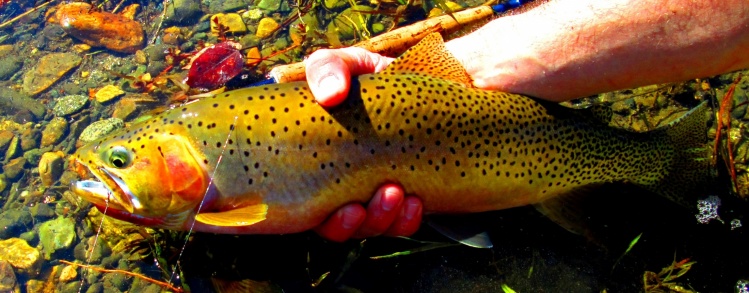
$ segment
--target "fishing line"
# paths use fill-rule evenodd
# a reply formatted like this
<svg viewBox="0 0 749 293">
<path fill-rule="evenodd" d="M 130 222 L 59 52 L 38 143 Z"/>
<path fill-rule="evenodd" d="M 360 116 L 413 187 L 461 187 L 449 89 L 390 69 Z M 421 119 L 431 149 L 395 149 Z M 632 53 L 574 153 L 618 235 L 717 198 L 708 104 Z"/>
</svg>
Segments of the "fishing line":
<svg viewBox="0 0 749 293">
<path fill-rule="evenodd" d="M 203 205 L 208 192 L 213 184 L 214 179 L 216 175 L 218 168 L 226 150 L 229 144 L 228 142 L 232 134 L 235 130 L 235 126 L 239 116 L 235 116 L 234 121 L 231 125 L 230 130 L 226 138 L 220 153 L 209 181 L 208 185 L 200 202 L 197 208 L 196 215 L 201 211 Z M 172 285 L 172 281 L 176 273 L 177 267 L 179 267 L 181 258 L 188 242 L 189 238 L 193 231 L 196 222 L 196 218 L 197 217 L 193 216 L 192 221 L 179 254 L 175 265 L 170 276 L 169 280 L 169 284 Z"/>
<path fill-rule="evenodd" d="M 111 191 L 107 191 L 107 198 L 105 201 L 105 206 L 101 220 L 95 236 L 93 244 L 90 250 L 87 258 L 86 263 L 89 267 L 91 264 L 91 259 L 93 255 L 94 250 L 97 246 L 99 237 L 103 226 L 104 219 L 108 210 L 110 199 L 112 195 Z M 79 288 L 78 293 L 82 292 L 83 287 L 85 279 L 85 274 L 82 270 L 80 285 Z"/>
</svg>

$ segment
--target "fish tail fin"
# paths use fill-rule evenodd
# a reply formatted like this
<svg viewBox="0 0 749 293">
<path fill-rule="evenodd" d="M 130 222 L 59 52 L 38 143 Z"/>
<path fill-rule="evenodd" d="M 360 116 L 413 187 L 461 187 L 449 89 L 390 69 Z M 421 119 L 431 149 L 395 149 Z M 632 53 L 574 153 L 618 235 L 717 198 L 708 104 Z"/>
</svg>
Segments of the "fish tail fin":
<svg viewBox="0 0 749 293">
<path fill-rule="evenodd" d="M 715 169 L 711 167 L 712 153 L 707 135 L 711 118 L 711 112 L 707 102 L 703 102 L 669 125 L 657 130 L 657 136 L 665 139 L 667 144 L 671 145 L 672 156 L 666 162 L 666 172 L 662 172 L 660 180 L 646 180 L 638 183 L 647 189 L 685 206 L 693 206 L 694 202 L 688 201 L 686 195 L 693 195 L 705 190 L 710 180 L 716 176 L 712 175 Z"/>
</svg>

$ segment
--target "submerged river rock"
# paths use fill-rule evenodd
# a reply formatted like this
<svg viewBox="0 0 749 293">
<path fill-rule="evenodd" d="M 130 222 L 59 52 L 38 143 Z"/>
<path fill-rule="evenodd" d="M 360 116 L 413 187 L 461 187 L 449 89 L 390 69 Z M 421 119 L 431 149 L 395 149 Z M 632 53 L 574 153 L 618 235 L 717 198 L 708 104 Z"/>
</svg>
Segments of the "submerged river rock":
<svg viewBox="0 0 749 293">
<path fill-rule="evenodd" d="M 0 239 L 5 239 L 17 236 L 26 231 L 33 226 L 32 222 L 33 220 L 29 211 L 25 209 L 21 210 L 15 209 L 10 209 L 1 213 L 0 214 Z"/>
<path fill-rule="evenodd" d="M 90 4 L 78 2 L 60 5 L 55 15 L 57 20 L 65 32 L 71 35 L 89 45 L 97 47 L 103 47 L 118 52 L 133 53 L 143 47 L 145 36 L 142 26 L 137 22 L 132 19 L 119 14 L 115 14 L 107 12 L 100 12 L 92 8 Z"/>
<path fill-rule="evenodd" d="M 0 261 L 0 292 L 16 292 L 21 291 L 17 288 L 18 284 L 15 273 L 11 265 L 8 261 Z"/>
<path fill-rule="evenodd" d="M 55 104 L 53 107 L 53 113 L 58 116 L 68 116 L 73 114 L 81 110 L 88 102 L 88 97 L 81 95 L 68 95 L 57 99 Z"/>
<path fill-rule="evenodd" d="M 0 254 L 0 261 L 8 261 L 14 268 L 31 275 L 36 275 L 41 264 L 42 260 L 40 253 L 37 249 L 32 247 L 25 241 L 19 238 L 11 238 L 6 240 L 0 240 L 0 251 L 4 252 Z"/>
<path fill-rule="evenodd" d="M 36 95 L 45 90 L 66 74 L 66 73 L 80 64 L 82 60 L 76 53 L 53 53 L 43 56 L 32 70 L 25 72 L 23 79 L 23 91 L 31 95 Z"/>
<path fill-rule="evenodd" d="M 97 121 L 92 123 L 84 129 L 79 138 L 80 141 L 85 143 L 93 141 L 117 129 L 124 127 L 124 121 L 118 118 L 111 118 L 103 120 Z"/>
<path fill-rule="evenodd" d="M 58 251 L 67 249 L 71 247 L 76 237 L 75 228 L 75 224 L 73 220 L 69 218 L 59 217 L 57 219 L 43 223 L 39 228 L 39 233 L 40 241 L 44 253 L 45 259 L 50 259 L 52 255 Z"/>
</svg>

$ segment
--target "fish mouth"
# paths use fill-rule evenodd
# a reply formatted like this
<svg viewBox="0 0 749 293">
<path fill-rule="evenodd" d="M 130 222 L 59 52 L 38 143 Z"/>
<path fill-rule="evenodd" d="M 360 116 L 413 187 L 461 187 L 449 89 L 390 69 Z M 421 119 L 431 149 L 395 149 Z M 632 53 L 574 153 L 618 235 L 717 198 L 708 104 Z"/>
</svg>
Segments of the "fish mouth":
<svg viewBox="0 0 749 293">
<path fill-rule="evenodd" d="M 172 229 L 179 229 L 187 218 L 189 211 L 180 214 L 168 215 L 164 217 L 152 217 L 135 214 L 132 210 L 132 205 L 130 206 L 131 210 L 127 210 L 127 206 L 122 204 L 113 196 L 114 194 L 107 184 L 100 181 L 92 180 L 80 180 L 72 183 L 71 189 L 77 194 L 88 200 L 103 214 L 113 218 L 133 223 L 139 225 L 150 227 Z M 124 194 L 134 198 L 125 185 L 121 185 L 122 181 L 113 179 L 118 188 L 126 187 L 120 191 Z"/>
<path fill-rule="evenodd" d="M 140 202 L 131 191 L 122 179 L 104 168 L 102 167 L 95 169 L 88 168 L 99 181 L 93 180 L 86 180 L 74 181 L 71 185 L 71 190 L 80 196 L 98 206 L 104 205 L 108 205 L 114 208 L 126 211 L 132 214 L 137 209 L 143 208 Z"/>
</svg>

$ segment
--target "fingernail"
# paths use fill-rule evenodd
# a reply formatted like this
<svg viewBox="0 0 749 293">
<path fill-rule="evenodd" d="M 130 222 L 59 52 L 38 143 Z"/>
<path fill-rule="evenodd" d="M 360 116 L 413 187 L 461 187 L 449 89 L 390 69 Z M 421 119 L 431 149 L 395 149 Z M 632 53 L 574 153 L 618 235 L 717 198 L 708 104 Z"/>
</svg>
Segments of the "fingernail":
<svg viewBox="0 0 749 293">
<path fill-rule="evenodd" d="M 326 76 L 322 78 L 318 84 L 318 87 L 323 90 L 328 91 L 331 89 L 335 89 L 340 87 L 340 79 L 336 76 L 331 74 Z"/>
<path fill-rule="evenodd" d="M 421 209 L 422 208 L 420 203 L 409 202 L 406 206 L 405 210 L 404 217 L 406 220 L 410 220 L 414 218 L 416 214 L 420 213 Z"/>
<path fill-rule="evenodd" d="M 358 218 L 350 215 L 347 211 L 343 210 L 345 211 L 339 211 L 342 223 L 342 227 L 347 230 L 350 230 L 354 228 L 358 225 Z"/>
<path fill-rule="evenodd" d="M 388 196 L 388 190 L 383 190 L 383 195 L 381 199 L 381 208 L 385 211 L 390 211 L 397 207 L 401 202 L 402 199 L 398 200 L 393 200 L 392 196 Z"/>
</svg>

